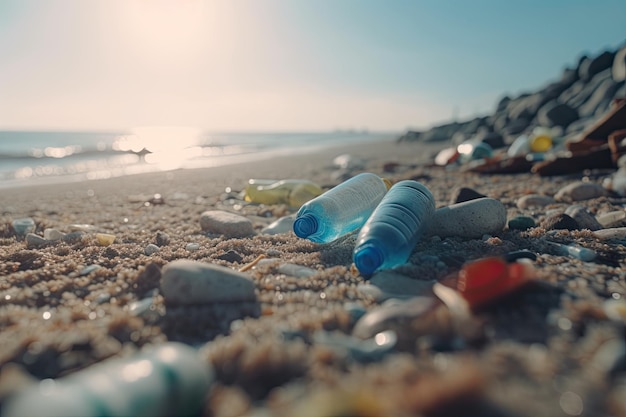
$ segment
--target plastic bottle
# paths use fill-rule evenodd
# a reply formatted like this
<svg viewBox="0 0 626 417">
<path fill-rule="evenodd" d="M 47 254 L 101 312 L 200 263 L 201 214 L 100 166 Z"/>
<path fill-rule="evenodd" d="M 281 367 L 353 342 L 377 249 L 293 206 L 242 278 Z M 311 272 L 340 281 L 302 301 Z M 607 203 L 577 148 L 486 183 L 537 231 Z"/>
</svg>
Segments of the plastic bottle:
<svg viewBox="0 0 626 417">
<path fill-rule="evenodd" d="M 369 276 L 379 269 L 386 269 L 402 264 L 406 262 L 418 240 L 424 232 L 427 223 L 435 211 L 435 203 L 433 195 L 423 184 L 410 180 L 405 180 L 394 185 L 385 196 L 359 233 L 353 255 L 354 264 L 364 276 Z"/>
<path fill-rule="evenodd" d="M 171 342 L 128 359 L 111 359 L 57 380 L 46 379 L 34 386 L 19 392 L 3 405 L 2 416 L 9 417 L 35 416 L 42 417 L 86 417 L 107 416 L 112 417 L 135 416 L 195 416 L 201 409 L 213 378 L 211 367 L 200 360 L 195 349 L 183 344 Z"/>
<path fill-rule="evenodd" d="M 493 148 L 488 144 L 484 142 L 473 139 L 464 142 L 457 146 L 457 150 L 460 155 L 459 159 L 461 163 L 465 163 L 474 160 L 480 159 L 489 158 L 493 156 Z"/>
<path fill-rule="evenodd" d="M 306 202 L 322 194 L 323 190 L 316 184 L 308 180 L 300 179 L 292 179 L 276 181 L 250 179 L 245 190 L 245 200 L 251 202 L 262 204 L 287 204 L 292 207 L 299 207 Z"/>
<path fill-rule="evenodd" d="M 372 173 L 363 173 L 353 177 L 303 205 L 298 212 L 293 227 L 294 232 L 298 237 L 305 238 L 318 243 L 328 243 L 361 227 L 366 221 L 387 192 L 389 182 Z"/>
</svg>

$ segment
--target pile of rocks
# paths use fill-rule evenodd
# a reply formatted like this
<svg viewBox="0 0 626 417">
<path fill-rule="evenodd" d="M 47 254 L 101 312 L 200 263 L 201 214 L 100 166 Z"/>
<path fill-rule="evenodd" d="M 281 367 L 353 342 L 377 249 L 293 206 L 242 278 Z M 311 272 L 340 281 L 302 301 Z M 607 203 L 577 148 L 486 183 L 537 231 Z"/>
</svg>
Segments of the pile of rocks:
<svg viewBox="0 0 626 417">
<path fill-rule="evenodd" d="M 548 127 L 560 127 L 566 139 L 575 139 L 610 109 L 612 99 L 626 97 L 626 43 L 615 51 L 605 51 L 594 57 L 582 56 L 575 68 L 565 68 L 560 78 L 531 93 L 525 93 L 513 98 L 505 96 L 497 104 L 495 112 L 491 115 L 460 122 L 454 122 L 436 126 L 424 132 L 409 131 L 400 137 L 398 141 L 412 141 L 435 142 L 450 140 L 457 144 L 474 137 L 480 137 L 495 148 L 509 144 L 520 134 L 528 133 L 537 126 Z"/>
</svg>

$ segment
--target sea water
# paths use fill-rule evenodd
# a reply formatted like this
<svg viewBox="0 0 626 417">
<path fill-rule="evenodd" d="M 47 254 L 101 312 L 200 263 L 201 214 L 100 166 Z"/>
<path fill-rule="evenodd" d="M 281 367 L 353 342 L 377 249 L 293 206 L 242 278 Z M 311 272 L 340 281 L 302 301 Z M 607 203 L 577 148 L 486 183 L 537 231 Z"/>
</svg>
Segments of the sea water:
<svg viewBox="0 0 626 417">
<path fill-rule="evenodd" d="M 127 131 L 90 131 L 86 132 L 68 131 L 0 131 L 0 188 L 16 186 L 45 181 L 61 182 L 108 178 L 141 173 L 228 165 L 279 156 L 301 154 L 339 145 L 390 139 L 394 133 L 374 133 L 362 131 L 253 133 L 212 133 L 190 128 L 135 128 Z"/>
</svg>

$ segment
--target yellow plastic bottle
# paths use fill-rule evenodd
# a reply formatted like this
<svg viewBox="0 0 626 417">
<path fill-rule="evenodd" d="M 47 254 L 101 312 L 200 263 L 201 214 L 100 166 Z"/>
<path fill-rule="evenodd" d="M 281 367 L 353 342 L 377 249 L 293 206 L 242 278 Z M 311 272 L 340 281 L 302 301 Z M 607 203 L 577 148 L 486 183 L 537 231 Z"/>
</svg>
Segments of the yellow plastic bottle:
<svg viewBox="0 0 626 417">
<path fill-rule="evenodd" d="M 251 179 L 245 189 L 245 201 L 261 204 L 286 204 L 291 207 L 298 208 L 308 201 L 322 194 L 323 190 L 316 184 L 308 180 L 298 179 L 293 179 L 274 181 Z"/>
</svg>

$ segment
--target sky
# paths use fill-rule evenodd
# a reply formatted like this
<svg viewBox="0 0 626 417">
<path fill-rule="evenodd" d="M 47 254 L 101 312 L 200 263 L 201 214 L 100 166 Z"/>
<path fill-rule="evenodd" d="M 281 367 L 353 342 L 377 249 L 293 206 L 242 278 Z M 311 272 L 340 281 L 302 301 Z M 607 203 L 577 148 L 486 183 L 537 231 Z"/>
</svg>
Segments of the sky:
<svg viewBox="0 0 626 417">
<path fill-rule="evenodd" d="M 515 1 L 487 0 L 0 0 L 0 129 L 51 130 L 127 129 L 136 126 L 191 126 L 214 131 L 323 131 L 337 129 L 368 129 L 372 131 L 398 131 L 491 113 L 500 97 L 535 90 L 558 77 L 565 66 L 574 66 L 583 54 L 594 56 L 606 49 L 615 49 L 626 42 L 626 0 L 533 0 Z"/>
</svg>

